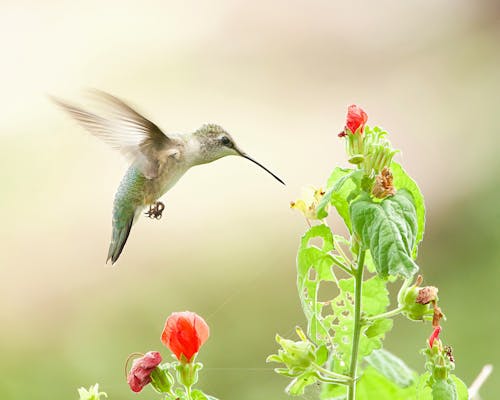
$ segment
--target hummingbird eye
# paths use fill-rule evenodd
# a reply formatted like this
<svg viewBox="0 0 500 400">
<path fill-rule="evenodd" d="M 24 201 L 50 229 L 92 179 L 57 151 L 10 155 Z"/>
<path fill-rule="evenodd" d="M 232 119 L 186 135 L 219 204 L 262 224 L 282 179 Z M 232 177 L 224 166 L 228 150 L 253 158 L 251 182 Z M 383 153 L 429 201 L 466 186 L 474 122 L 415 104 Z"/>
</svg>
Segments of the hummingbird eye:
<svg viewBox="0 0 500 400">
<path fill-rule="evenodd" d="M 226 136 L 222 136 L 220 140 L 221 144 L 228 147 L 233 147 L 233 145 L 230 139 Z"/>
</svg>

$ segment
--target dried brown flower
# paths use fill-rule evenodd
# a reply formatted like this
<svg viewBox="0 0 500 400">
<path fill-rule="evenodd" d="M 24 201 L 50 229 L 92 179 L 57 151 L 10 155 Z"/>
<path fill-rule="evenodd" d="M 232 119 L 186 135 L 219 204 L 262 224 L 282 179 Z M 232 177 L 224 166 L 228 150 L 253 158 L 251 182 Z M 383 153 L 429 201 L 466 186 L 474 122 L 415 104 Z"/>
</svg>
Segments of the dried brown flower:
<svg viewBox="0 0 500 400">
<path fill-rule="evenodd" d="M 371 193 L 376 197 L 382 199 L 386 197 L 391 196 L 396 194 L 396 190 L 393 184 L 393 175 L 388 167 L 384 167 L 380 173 L 376 177 L 375 183 Z"/>
<path fill-rule="evenodd" d="M 424 305 L 428 304 L 433 301 L 437 300 L 437 298 L 438 288 L 431 286 L 425 286 L 427 287 L 420 288 L 416 299 L 416 303 L 422 304 Z"/>
</svg>

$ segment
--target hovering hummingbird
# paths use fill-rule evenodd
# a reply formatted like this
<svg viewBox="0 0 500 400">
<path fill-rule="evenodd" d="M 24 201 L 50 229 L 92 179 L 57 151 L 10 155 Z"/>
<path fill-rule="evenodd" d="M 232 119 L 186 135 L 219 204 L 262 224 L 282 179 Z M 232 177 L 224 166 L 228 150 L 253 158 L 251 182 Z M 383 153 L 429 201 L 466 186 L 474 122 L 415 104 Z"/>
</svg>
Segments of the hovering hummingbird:
<svg viewBox="0 0 500 400">
<path fill-rule="evenodd" d="M 115 195 L 112 222 L 112 236 L 106 262 L 110 260 L 114 265 L 122 252 L 132 227 L 145 207 L 149 207 L 146 215 L 151 218 L 160 219 L 165 206 L 158 199 L 175 185 L 184 173 L 193 166 L 209 163 L 226 156 L 233 155 L 244 157 L 262 168 L 283 184 L 282 180 L 261 164 L 239 149 L 230 135 L 220 126 L 213 124 L 204 125 L 193 133 L 183 134 L 166 134 L 155 124 L 137 112 L 121 100 L 107 93 L 98 91 L 98 97 L 110 110 L 109 118 L 102 117 L 61 100 L 53 98 L 54 102 L 67 112 L 88 131 L 121 152 L 130 160 L 131 164 L 124 176 Z"/>
</svg>

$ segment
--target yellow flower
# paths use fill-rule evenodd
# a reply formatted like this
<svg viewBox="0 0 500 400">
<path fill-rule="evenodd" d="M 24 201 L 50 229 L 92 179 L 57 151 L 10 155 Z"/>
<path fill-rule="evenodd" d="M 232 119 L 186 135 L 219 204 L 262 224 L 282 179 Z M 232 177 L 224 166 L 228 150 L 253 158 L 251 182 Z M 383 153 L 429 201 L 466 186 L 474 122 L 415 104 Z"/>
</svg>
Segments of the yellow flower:
<svg viewBox="0 0 500 400">
<path fill-rule="evenodd" d="M 303 188 L 301 192 L 301 198 L 291 202 L 290 205 L 292 209 L 295 209 L 303 213 L 306 218 L 314 220 L 317 219 L 317 208 L 323 197 L 325 193 L 322 188 L 316 188 L 310 185 Z"/>
</svg>

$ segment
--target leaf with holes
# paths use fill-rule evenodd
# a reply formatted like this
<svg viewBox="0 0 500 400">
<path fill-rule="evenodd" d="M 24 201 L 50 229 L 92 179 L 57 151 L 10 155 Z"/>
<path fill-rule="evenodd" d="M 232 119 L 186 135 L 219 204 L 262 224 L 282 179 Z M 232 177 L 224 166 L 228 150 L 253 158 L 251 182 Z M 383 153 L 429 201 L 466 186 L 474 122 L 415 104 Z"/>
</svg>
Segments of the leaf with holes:
<svg viewBox="0 0 500 400">
<path fill-rule="evenodd" d="M 342 291 L 332 302 L 332 307 L 334 318 L 332 329 L 334 330 L 334 343 L 336 347 L 335 357 L 338 359 L 335 365 L 335 371 L 341 373 L 346 373 L 349 367 L 352 347 L 352 339 L 354 332 L 354 278 L 347 279 L 339 280 L 339 287 Z M 369 316 L 379 314 L 384 312 L 389 304 L 389 293 L 386 288 L 385 283 L 380 277 L 374 277 L 363 282 L 362 287 L 362 311 L 364 315 Z M 358 363 L 366 356 L 374 350 L 382 348 L 382 340 L 385 336 L 386 332 L 392 329 L 392 320 L 388 319 L 381 319 L 369 324 L 365 325 L 361 331 L 358 354 Z"/>
<path fill-rule="evenodd" d="M 332 231 L 325 225 L 318 225 L 311 228 L 302 238 L 297 257 L 297 284 L 303 310 L 308 320 L 308 336 L 317 343 L 324 343 L 329 336 L 329 325 L 322 315 L 322 310 L 325 305 L 318 301 L 318 292 L 321 281 L 334 281 L 335 277 L 332 269 L 333 259 L 329 252 L 334 249 Z M 322 246 L 318 247 L 310 244 L 310 241 L 316 238 L 323 240 Z"/>
</svg>

